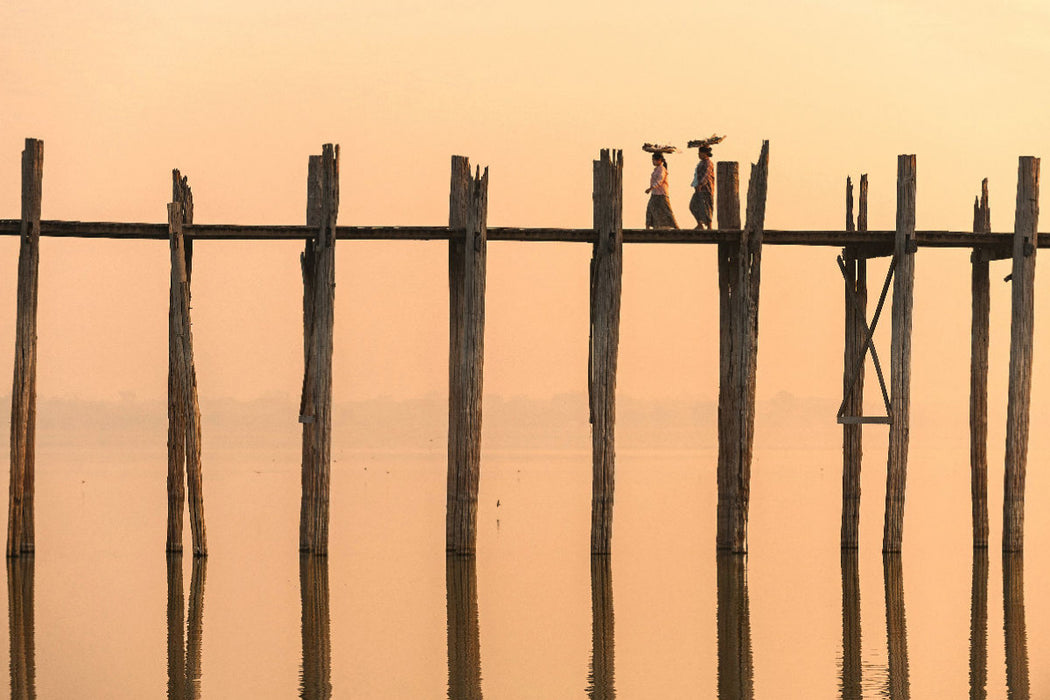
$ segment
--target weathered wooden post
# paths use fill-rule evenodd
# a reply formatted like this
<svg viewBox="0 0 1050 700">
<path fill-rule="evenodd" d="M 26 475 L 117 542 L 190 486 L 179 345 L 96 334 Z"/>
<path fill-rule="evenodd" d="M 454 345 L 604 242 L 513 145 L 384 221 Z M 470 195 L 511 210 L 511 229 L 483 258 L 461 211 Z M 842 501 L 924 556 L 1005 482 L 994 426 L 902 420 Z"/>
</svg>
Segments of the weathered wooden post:
<svg viewBox="0 0 1050 700">
<path fill-rule="evenodd" d="M 181 462 L 177 443 L 185 441 L 186 476 L 194 556 L 205 556 L 207 552 L 202 487 L 200 414 L 198 402 L 190 310 L 189 261 L 183 227 L 192 215 L 192 196 L 186 180 L 177 170 L 173 170 L 173 202 L 168 205 L 169 241 L 171 261 L 169 324 L 169 342 L 174 344 L 173 368 L 169 366 L 169 392 L 175 386 L 178 400 L 173 412 L 169 395 L 169 463 L 168 480 L 169 490 L 168 551 L 181 551 L 181 527 L 182 509 L 181 486 Z M 173 490 L 174 482 L 179 485 Z"/>
<path fill-rule="evenodd" d="M 971 598 L 970 655 L 969 673 L 970 681 L 970 697 L 974 700 L 986 698 L 987 673 L 987 606 L 989 554 L 986 546 L 975 548 L 973 554 Z"/>
<path fill-rule="evenodd" d="M 1004 491 L 1003 530 L 1003 549 L 1009 553 L 1023 550 L 1024 526 L 1024 504 L 1031 387 L 1034 319 L 1034 283 L 1037 243 L 1039 182 L 1040 159 L 1032 157 L 1020 157 L 1019 162 L 1013 249 L 1011 334 Z"/>
<path fill-rule="evenodd" d="M 12 394 L 8 535 L 7 540 L 7 557 L 14 557 L 34 551 L 34 508 L 35 456 L 37 330 L 37 309 L 40 229 L 43 163 L 43 141 L 27 138 L 22 155 L 22 186 L 19 264 L 18 269 L 15 355 Z"/>
<path fill-rule="evenodd" d="M 300 556 L 300 578 L 302 621 L 302 665 L 300 697 L 307 698 L 327 699 L 332 697 L 329 581 L 327 558 L 303 553 Z"/>
<path fill-rule="evenodd" d="M 600 555 L 591 555 L 592 630 L 592 652 L 587 693 L 592 700 L 612 700 L 615 696 L 615 622 L 613 600 L 611 557 Z"/>
<path fill-rule="evenodd" d="M 452 191 L 450 195 L 450 225 L 463 213 L 463 230 L 453 229 L 450 235 L 450 313 L 456 320 L 450 319 L 450 391 L 448 481 L 449 489 L 446 518 L 446 551 L 461 554 L 473 554 L 476 550 L 477 503 L 480 473 L 486 269 L 487 249 L 487 205 L 488 169 L 470 178 L 468 160 L 454 158 Z M 464 169 L 467 175 L 466 206 L 461 203 L 458 176 Z M 462 263 L 453 263 L 453 255 L 459 255 Z"/>
<path fill-rule="evenodd" d="M 746 558 L 732 555 L 728 552 L 717 552 L 716 557 L 717 565 L 717 615 L 718 677 L 718 697 L 750 700 L 754 697 L 753 680 L 753 657 L 750 628 L 749 600 L 747 583 Z"/>
<path fill-rule="evenodd" d="M 901 552 L 909 440 L 911 341 L 914 275 L 916 190 L 916 159 L 914 155 L 899 155 L 898 160 L 896 233 L 894 248 L 895 269 L 892 312 L 891 367 L 891 403 L 883 552 Z"/>
<path fill-rule="evenodd" d="M 332 370 L 335 280 L 335 248 L 339 198 L 339 146 L 325 143 L 320 157 L 315 161 L 311 158 L 309 174 L 307 215 L 308 225 L 317 225 L 316 239 L 308 242 L 301 258 L 304 283 L 304 374 L 299 421 L 303 424 L 302 477 L 303 488 L 300 525 L 300 551 L 324 555 L 328 552 L 329 496 L 331 458 L 331 438 Z"/>
<path fill-rule="evenodd" d="M 1030 681 L 1024 600 L 1023 553 L 1019 552 L 1003 552 L 1003 597 L 1006 674 L 1008 697 L 1021 699 L 1030 698 Z"/>
<path fill-rule="evenodd" d="M 888 698 L 910 698 L 910 686 L 905 605 L 902 562 L 900 553 L 883 553 L 888 661 Z"/>
<path fill-rule="evenodd" d="M 737 434 L 737 418 L 733 390 L 737 369 L 733 362 L 733 336 L 731 332 L 731 309 L 735 297 L 734 274 L 740 247 L 735 243 L 717 243 L 717 268 L 719 288 L 720 360 L 718 410 L 717 512 L 716 543 L 717 549 L 728 549 L 730 545 L 730 465 L 738 463 L 739 442 L 731 437 Z M 719 230 L 737 230 L 741 229 L 738 173 L 739 167 L 737 162 L 718 162 L 717 167 L 717 217 Z"/>
<path fill-rule="evenodd" d="M 611 554 L 615 460 L 615 397 L 622 281 L 622 175 L 623 161 L 622 150 L 601 149 L 599 160 L 593 161 L 593 213 L 595 240 L 592 256 L 591 318 L 592 330 L 589 364 L 591 368 L 590 385 L 592 424 L 592 497 L 591 554 Z"/>
<path fill-rule="evenodd" d="M 989 260 L 982 249 L 975 248 L 971 255 L 971 284 L 972 306 L 971 336 L 970 397 L 970 444 L 973 546 L 983 548 L 988 546 L 987 465 L 987 391 L 990 303 Z M 973 233 L 987 233 L 991 232 L 988 193 L 988 179 L 983 179 L 980 200 L 975 198 L 973 226 Z"/>
<path fill-rule="evenodd" d="M 859 565 L 859 559 L 857 549 L 843 547 L 840 554 L 842 585 L 842 652 L 841 685 L 843 698 L 862 698 L 862 662 Z"/>
<path fill-rule="evenodd" d="M 168 342 L 169 356 L 168 387 L 168 461 L 167 484 L 168 499 L 166 552 L 182 552 L 184 512 L 186 505 L 186 477 L 187 417 L 183 404 L 183 389 L 179 369 L 179 346 L 181 341 L 176 334 L 175 318 L 179 308 L 179 296 L 182 292 L 181 285 L 177 283 L 173 274 L 169 289 L 169 307 Z M 191 190 L 186 179 L 181 177 L 176 171 L 173 175 L 172 202 L 182 203 L 183 225 L 193 225 L 193 202 Z M 186 293 L 190 295 L 192 271 L 192 241 L 183 237 L 184 257 L 186 272 Z"/>
<path fill-rule="evenodd" d="M 27 556 L 7 559 L 10 652 L 11 698 L 15 700 L 28 700 L 37 698 L 35 683 L 34 570 L 35 564 L 33 556 L 27 552 Z"/>
<path fill-rule="evenodd" d="M 758 317 L 761 261 L 768 176 L 769 141 L 764 141 L 758 162 L 752 166 L 749 183 L 745 223 L 741 234 L 734 267 L 730 271 L 730 302 L 727 316 L 729 323 L 721 328 L 722 334 L 729 334 L 730 358 L 728 414 L 724 423 L 725 431 L 719 438 L 727 442 L 726 497 L 728 507 L 726 540 L 718 543 L 719 548 L 727 548 L 736 553 L 746 553 L 752 451 L 754 434 L 755 398 L 758 340 Z"/>
<path fill-rule="evenodd" d="M 448 554 L 446 562 L 447 642 L 448 668 L 448 697 L 467 700 L 481 700 L 480 644 L 477 590 L 476 561 L 474 556 L 463 557 Z"/>
<path fill-rule="evenodd" d="M 859 416 L 863 415 L 863 400 L 865 347 L 868 331 L 866 320 L 867 298 L 867 260 L 848 245 L 843 253 L 845 304 L 845 322 L 843 394 L 845 416 Z M 843 449 L 842 516 L 840 542 L 842 548 L 857 548 L 859 537 L 863 423 L 843 423 Z M 867 198 L 868 186 L 867 175 L 861 175 L 856 231 L 867 232 Z M 847 206 L 846 229 L 853 232 L 853 188 L 851 179 L 847 177 Z"/>
</svg>

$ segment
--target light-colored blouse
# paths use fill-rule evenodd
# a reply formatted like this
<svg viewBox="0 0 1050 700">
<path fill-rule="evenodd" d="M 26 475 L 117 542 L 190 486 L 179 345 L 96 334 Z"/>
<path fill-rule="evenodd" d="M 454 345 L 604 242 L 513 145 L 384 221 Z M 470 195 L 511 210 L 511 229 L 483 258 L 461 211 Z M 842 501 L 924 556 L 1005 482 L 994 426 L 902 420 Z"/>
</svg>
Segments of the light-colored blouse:
<svg viewBox="0 0 1050 700">
<path fill-rule="evenodd" d="M 652 195 L 659 195 L 668 196 L 668 173 L 666 168 L 661 164 L 655 167 L 651 177 L 650 186 Z"/>
</svg>

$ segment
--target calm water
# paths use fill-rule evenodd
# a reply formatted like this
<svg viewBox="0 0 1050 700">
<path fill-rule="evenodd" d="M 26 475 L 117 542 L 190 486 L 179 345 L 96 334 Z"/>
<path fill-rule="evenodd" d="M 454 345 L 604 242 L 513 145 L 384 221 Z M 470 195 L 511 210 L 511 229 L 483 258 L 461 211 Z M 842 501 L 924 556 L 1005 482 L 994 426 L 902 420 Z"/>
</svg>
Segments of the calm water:
<svg viewBox="0 0 1050 700">
<path fill-rule="evenodd" d="M 445 467 L 441 452 L 388 453 L 335 450 L 331 555 L 322 560 L 297 553 L 298 453 L 205 445 L 205 498 L 210 554 L 206 561 L 164 556 L 164 452 L 127 452 L 116 442 L 108 447 L 39 449 L 37 556 L 8 564 L 9 652 L 12 695 L 51 698 L 243 697 L 468 698 L 929 698 L 1050 696 L 1050 605 L 1042 595 L 1050 565 L 1050 520 L 1037 495 L 1050 492 L 1037 458 L 1030 459 L 1027 555 L 1005 560 L 996 549 L 975 556 L 970 548 L 967 451 L 912 449 L 904 555 L 885 559 L 880 552 L 885 443 L 869 445 L 865 467 L 861 550 L 843 557 L 838 548 L 840 473 L 838 450 L 758 450 L 754 467 L 749 557 L 716 557 L 714 550 L 715 451 L 619 451 L 613 556 L 592 559 L 589 554 L 590 465 L 587 451 L 486 452 L 483 463 L 477 559 L 447 559 L 443 550 Z M 992 477 L 991 504 L 1001 504 L 1001 484 Z M 992 507 L 993 540 L 1000 534 L 998 512 Z"/>
</svg>

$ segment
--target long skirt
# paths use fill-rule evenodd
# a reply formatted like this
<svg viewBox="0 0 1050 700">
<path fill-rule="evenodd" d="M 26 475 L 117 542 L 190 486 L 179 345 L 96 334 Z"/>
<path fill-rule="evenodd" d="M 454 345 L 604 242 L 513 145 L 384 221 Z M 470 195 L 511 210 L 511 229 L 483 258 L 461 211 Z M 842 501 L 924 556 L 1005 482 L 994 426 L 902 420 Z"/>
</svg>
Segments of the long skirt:
<svg viewBox="0 0 1050 700">
<path fill-rule="evenodd" d="M 710 191 L 702 189 L 694 192 L 689 204 L 690 210 L 696 220 L 699 227 L 711 229 L 712 225 L 713 204 L 713 198 Z"/>
<path fill-rule="evenodd" d="M 676 222 L 668 197 L 664 195 L 651 194 L 646 213 L 646 228 L 665 228 L 678 229 L 679 227 Z"/>
</svg>

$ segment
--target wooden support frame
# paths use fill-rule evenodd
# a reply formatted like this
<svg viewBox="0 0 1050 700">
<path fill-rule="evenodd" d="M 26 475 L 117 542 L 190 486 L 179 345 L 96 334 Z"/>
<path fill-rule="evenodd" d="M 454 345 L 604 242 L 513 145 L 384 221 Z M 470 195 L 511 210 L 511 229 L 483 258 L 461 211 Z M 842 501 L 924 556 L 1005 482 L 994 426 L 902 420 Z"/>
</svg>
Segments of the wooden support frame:
<svg viewBox="0 0 1050 700">
<path fill-rule="evenodd" d="M 307 220 L 317 226 L 317 235 L 306 247 L 301 258 L 304 283 L 304 376 L 299 419 L 303 426 L 302 499 L 300 525 L 300 552 L 326 555 L 328 551 L 328 533 L 330 517 L 330 490 L 332 407 L 332 370 L 335 286 L 335 235 L 339 204 L 339 145 L 323 144 L 321 156 L 311 157 L 308 173 Z"/>
<path fill-rule="evenodd" d="M 604 149 L 600 153 L 600 159 L 593 162 L 593 215 L 596 240 L 593 249 L 591 265 L 591 326 L 589 394 L 592 419 L 592 493 L 591 554 L 611 554 L 615 472 L 615 398 L 622 282 L 622 183 L 623 151 Z"/>
<path fill-rule="evenodd" d="M 15 557 L 35 550 L 34 521 L 36 395 L 37 341 L 37 313 L 43 165 L 43 141 L 27 138 L 22 155 L 22 186 L 14 367 L 12 393 L 8 532 L 6 552 L 8 557 Z"/>
<path fill-rule="evenodd" d="M 911 345 L 914 275 L 916 193 L 916 159 L 914 155 L 900 155 L 898 159 L 896 236 L 894 259 L 896 265 L 893 296 L 891 354 L 891 404 L 883 546 L 883 552 L 900 553 L 902 540 L 909 437 Z"/>
<path fill-rule="evenodd" d="M 973 546 L 977 548 L 987 548 L 989 529 L 987 495 L 987 412 L 990 292 L 989 259 L 978 255 L 980 249 L 975 249 L 971 257 L 971 347 L 969 415 Z M 988 179 L 983 179 L 980 198 L 975 198 L 974 207 L 973 229 L 975 234 L 990 232 L 990 212 L 988 194 Z"/>
<path fill-rule="evenodd" d="M 193 216 L 192 194 L 187 181 L 178 170 L 173 170 L 173 201 L 168 206 L 171 271 L 169 303 L 169 378 L 168 531 L 167 548 L 169 552 L 182 551 L 182 499 L 181 494 L 182 466 L 181 457 L 185 459 L 186 488 L 188 497 L 193 553 L 195 557 L 207 555 L 206 532 L 204 516 L 201 457 L 201 431 L 190 310 L 190 287 L 191 253 L 182 228 L 186 219 Z"/>
<path fill-rule="evenodd" d="M 1011 334 L 1005 463 L 1003 521 L 1003 551 L 1018 552 L 1023 550 L 1024 532 L 1024 504 L 1033 354 L 1035 266 L 1036 262 L 1040 160 L 1025 155 L 1019 159 L 1015 220 L 1012 275 Z"/>
<path fill-rule="evenodd" d="M 450 356 L 448 486 L 446 521 L 446 551 L 457 554 L 475 554 L 477 531 L 477 505 L 480 474 L 487 244 L 487 213 L 488 169 L 471 176 L 467 159 L 453 156 L 453 179 L 450 197 L 450 223 L 454 217 L 463 216 L 464 234 L 459 241 L 450 241 Z M 466 173 L 465 191 L 463 177 Z"/>
</svg>

